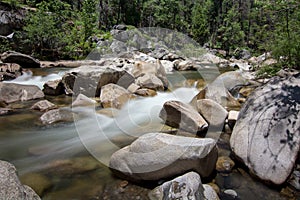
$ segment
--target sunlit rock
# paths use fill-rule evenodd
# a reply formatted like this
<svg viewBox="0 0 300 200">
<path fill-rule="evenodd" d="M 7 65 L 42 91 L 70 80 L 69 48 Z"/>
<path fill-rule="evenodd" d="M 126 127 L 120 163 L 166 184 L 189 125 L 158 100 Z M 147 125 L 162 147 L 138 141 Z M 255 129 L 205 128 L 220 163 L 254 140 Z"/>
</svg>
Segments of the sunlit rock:
<svg viewBox="0 0 300 200">
<path fill-rule="evenodd" d="M 285 79 L 281 79 L 277 77 L 271 79 L 268 84 L 255 90 L 245 103 L 241 110 L 230 140 L 231 147 L 236 156 L 244 162 L 249 167 L 250 171 L 262 180 L 276 184 L 280 184 L 284 183 L 292 171 L 299 152 L 300 140 L 300 122 L 299 118 L 300 114 L 300 74 Z"/>
<path fill-rule="evenodd" d="M 121 109 L 127 102 L 130 98 L 131 96 L 130 92 L 122 87 L 115 84 L 110 84 L 103 86 L 101 89 L 100 99 L 102 107 L 105 108 L 114 108 Z"/>
<path fill-rule="evenodd" d="M 159 114 L 160 118 L 164 120 L 165 124 L 169 125 L 169 126 L 181 129 L 195 134 L 200 133 L 202 133 L 206 131 L 208 127 L 208 124 L 202 116 L 191 106 L 187 104 L 177 101 L 167 101 L 163 106 L 163 108 Z"/>
<path fill-rule="evenodd" d="M 177 175 L 181 175 L 186 172 L 192 170 L 198 173 L 203 177 L 209 177 L 214 170 L 217 158 L 217 150 L 215 140 L 207 138 L 203 139 L 171 135 L 160 133 L 149 133 L 140 137 L 130 145 L 123 148 L 114 153 L 111 157 L 109 166 L 114 173 L 124 178 L 135 181 L 141 181 L 145 180 L 152 181 L 156 181 Z"/>
<path fill-rule="evenodd" d="M 152 190 L 149 194 L 149 198 L 152 200 L 165 200 L 180 199 L 184 199 L 195 200 L 204 199 L 204 188 L 202 184 L 200 176 L 197 173 L 193 172 L 189 172 L 170 181 L 166 182 Z"/>
</svg>

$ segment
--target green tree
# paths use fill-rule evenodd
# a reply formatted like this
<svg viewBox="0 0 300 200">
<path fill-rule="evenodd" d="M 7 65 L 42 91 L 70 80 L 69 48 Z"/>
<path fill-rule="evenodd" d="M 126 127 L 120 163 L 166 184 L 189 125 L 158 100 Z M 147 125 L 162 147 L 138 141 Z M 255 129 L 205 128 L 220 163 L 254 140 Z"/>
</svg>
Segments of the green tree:
<svg viewBox="0 0 300 200">
<path fill-rule="evenodd" d="M 194 5 L 192 12 L 192 35 L 194 39 L 202 44 L 203 44 L 209 40 L 210 33 L 209 14 L 210 11 L 212 6 L 212 2 L 209 0 L 203 0 Z"/>
</svg>

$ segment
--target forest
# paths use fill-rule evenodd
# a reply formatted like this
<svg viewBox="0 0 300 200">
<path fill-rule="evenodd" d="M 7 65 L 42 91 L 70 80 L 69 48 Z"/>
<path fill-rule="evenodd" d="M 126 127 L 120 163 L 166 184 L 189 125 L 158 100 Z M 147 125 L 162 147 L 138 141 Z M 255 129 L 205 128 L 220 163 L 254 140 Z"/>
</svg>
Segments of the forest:
<svg viewBox="0 0 300 200">
<path fill-rule="evenodd" d="M 110 31 L 116 24 L 125 24 L 129 28 L 152 27 L 162 27 L 178 31 L 188 35 L 200 44 L 210 48 L 226 50 L 225 57 L 234 56 L 237 49 L 248 49 L 254 56 L 269 51 L 283 65 L 298 68 L 300 64 L 300 2 L 296 0 L 173 0 L 77 0 L 73 1 L 67 0 L 50 0 L 46 1 L 34 0 L 5 0 L 16 9 L 23 7 L 30 7 L 22 29 L 16 31 L 17 44 L 13 47 L 20 51 L 25 51 L 29 49 L 31 54 L 41 57 L 48 55 L 50 51 L 56 59 L 77 59 L 85 57 L 91 49 L 95 47 L 97 41 L 111 38 Z M 6 44 L 2 43 L 0 51 L 12 48 L 10 43 Z"/>
</svg>

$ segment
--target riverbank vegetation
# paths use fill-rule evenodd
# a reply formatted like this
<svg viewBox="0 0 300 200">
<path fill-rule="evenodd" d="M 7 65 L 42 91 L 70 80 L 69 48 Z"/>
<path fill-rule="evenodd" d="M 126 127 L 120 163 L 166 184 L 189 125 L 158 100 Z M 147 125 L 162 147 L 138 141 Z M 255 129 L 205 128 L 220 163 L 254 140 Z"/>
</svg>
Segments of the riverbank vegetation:
<svg viewBox="0 0 300 200">
<path fill-rule="evenodd" d="M 236 56 L 237 49 L 247 49 L 254 54 L 259 54 L 269 51 L 279 61 L 279 65 L 300 68 L 300 3 L 296 0 L 283 1 L 279 0 L 247 0 L 243 1 L 233 0 L 199 0 L 195 1 L 177 0 L 80 0 L 73 1 L 61 0 L 41 1 L 37 0 L 6 0 L 15 8 L 30 7 L 22 29 L 18 30 L 17 39 L 19 45 L 10 45 L 20 50 L 30 49 L 30 53 L 40 57 L 69 58 L 84 58 L 91 49 L 95 47 L 98 41 L 111 38 L 110 31 L 117 24 L 124 24 L 136 27 L 162 27 L 177 30 L 190 36 L 202 45 L 212 48 L 225 50 L 227 57 Z"/>
</svg>

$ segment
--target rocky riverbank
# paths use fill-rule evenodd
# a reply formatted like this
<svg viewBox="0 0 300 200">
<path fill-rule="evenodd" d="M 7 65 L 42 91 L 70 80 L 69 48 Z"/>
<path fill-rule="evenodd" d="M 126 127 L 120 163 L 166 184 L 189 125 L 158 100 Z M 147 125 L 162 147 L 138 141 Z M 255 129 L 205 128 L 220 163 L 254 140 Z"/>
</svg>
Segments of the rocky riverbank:
<svg viewBox="0 0 300 200">
<path fill-rule="evenodd" d="M 271 190 L 267 199 L 276 199 L 299 198 L 299 143 L 300 74 L 282 71 L 275 77 L 269 80 L 256 80 L 251 70 L 267 63 L 268 56 L 254 57 L 241 60 L 225 60 L 209 52 L 196 58 L 188 58 L 162 48 L 158 48 L 147 53 L 138 52 L 122 53 L 115 57 L 105 58 L 95 61 L 64 61 L 52 63 L 39 61 L 29 56 L 14 52 L 6 52 L 1 57 L 0 108 L 1 115 L 13 115 L 29 108 L 37 115 L 36 119 L 41 127 L 50 127 L 63 122 L 68 124 L 86 117 L 77 109 L 84 108 L 92 108 L 94 112 L 111 117 L 117 116 L 129 102 L 174 91 L 174 84 L 168 80 L 168 75 L 178 71 L 195 70 L 201 74 L 201 70 L 211 68 L 220 69 L 225 67 L 231 70 L 220 75 L 209 77 L 204 87 L 199 88 L 198 94 L 186 98 L 192 100 L 188 102 L 173 100 L 164 101 L 158 113 L 160 123 L 168 128 L 155 132 L 147 131 L 126 144 L 120 139 L 111 139 L 119 142 L 121 148 L 114 152 L 109 159 L 109 167 L 113 174 L 121 178 L 120 184 L 100 189 L 93 193 L 94 199 L 118 199 L 121 194 L 131 199 L 138 197 L 142 199 L 175 199 L 179 198 L 200 199 L 245 199 L 244 186 L 237 182 L 238 177 L 255 185 L 250 187 L 258 190 L 250 175 L 259 179 L 262 184 L 270 185 L 281 192 Z M 19 77 L 27 70 L 36 67 L 72 67 L 59 79 L 46 82 L 42 88 L 32 85 L 22 85 L 1 80 L 9 80 Z M 80 158 L 71 160 L 60 160 L 44 165 L 48 172 L 65 176 L 83 174 L 99 168 L 99 162 Z M 71 102 L 60 104 L 56 103 L 52 100 L 64 97 L 73 96 Z M 46 181 L 45 188 L 36 190 L 42 197 L 52 184 Z M 0 190 L 6 194 L 14 194 L 15 190 L 10 187 L 6 187 Z M 32 154 L 43 154 L 42 149 L 33 149 L 28 150 Z M 30 185 L 34 183 L 27 178 L 26 184 Z M 38 199 L 35 194 L 30 199 Z M 4 179 L 9 177 L 4 173 Z M 264 194 L 258 194 L 264 199 Z M 22 105 L 16 108 L 16 104 Z M 38 188 L 34 184 L 33 189 Z"/>
</svg>

